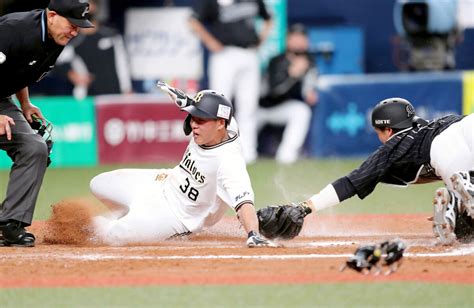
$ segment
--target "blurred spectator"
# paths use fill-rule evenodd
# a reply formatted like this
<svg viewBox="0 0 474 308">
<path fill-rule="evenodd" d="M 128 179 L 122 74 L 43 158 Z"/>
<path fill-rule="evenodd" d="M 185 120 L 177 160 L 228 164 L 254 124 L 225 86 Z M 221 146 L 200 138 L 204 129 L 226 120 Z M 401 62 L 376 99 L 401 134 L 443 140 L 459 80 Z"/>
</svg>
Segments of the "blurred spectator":
<svg viewBox="0 0 474 308">
<path fill-rule="evenodd" d="M 211 53 L 209 61 L 209 87 L 223 93 L 227 97 L 235 99 L 236 111 L 236 118 L 240 126 L 240 131 L 245 160 L 249 163 L 253 162 L 257 157 L 257 127 L 256 112 L 258 107 L 259 89 L 261 81 L 259 60 L 257 52 L 257 48 L 267 37 L 270 31 L 272 23 L 271 17 L 266 8 L 263 0 L 198 0 L 194 8 L 194 12 L 190 20 L 190 26 Z M 264 19 L 262 31 L 258 35 L 255 27 L 255 21 L 258 16 Z"/>
<path fill-rule="evenodd" d="M 262 90 L 264 95 L 260 101 L 260 107 L 258 111 L 258 124 L 260 129 L 267 124 L 285 126 L 281 142 L 276 153 L 276 161 L 286 164 L 295 162 L 305 141 L 311 119 L 312 111 L 311 107 L 317 103 L 318 97 L 316 90 L 317 71 L 309 51 L 309 43 L 306 31 L 303 25 L 295 24 L 290 27 L 288 32 L 285 52 L 271 59 L 266 73 L 264 77 L 264 85 Z"/>
<path fill-rule="evenodd" d="M 402 70 L 418 71 L 439 70 L 450 70 L 455 69 L 455 48 L 462 38 L 462 30 L 458 27 L 456 18 L 457 14 L 457 0 L 442 1 L 436 0 L 420 0 L 414 1 L 396 0 L 394 10 L 394 23 L 399 36 L 395 46 L 396 65 Z"/>
<path fill-rule="evenodd" d="M 74 87 L 73 94 L 77 99 L 81 99 L 88 95 L 115 94 L 124 94 L 132 92 L 132 88 L 130 72 L 128 64 L 128 59 L 123 38 L 115 29 L 102 25 L 100 21 L 97 17 L 99 13 L 99 0 L 90 0 L 90 11 L 89 15 L 91 20 L 94 24 L 95 28 L 81 30 L 80 33 L 64 51 L 58 61 L 66 65 L 67 69 L 67 77 Z"/>
</svg>

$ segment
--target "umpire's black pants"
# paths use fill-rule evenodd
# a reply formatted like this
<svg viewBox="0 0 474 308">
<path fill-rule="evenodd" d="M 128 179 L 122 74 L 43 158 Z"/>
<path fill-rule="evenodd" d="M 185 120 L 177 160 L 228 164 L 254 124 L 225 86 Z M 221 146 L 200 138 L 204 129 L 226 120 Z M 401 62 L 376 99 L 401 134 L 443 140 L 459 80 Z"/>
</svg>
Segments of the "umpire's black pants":
<svg viewBox="0 0 474 308">
<path fill-rule="evenodd" d="M 0 209 L 0 224 L 11 220 L 21 221 L 25 227 L 31 225 L 38 195 L 47 166 L 48 150 L 44 139 L 33 131 L 22 112 L 12 100 L 9 96 L 8 98 L 0 98 L 0 114 L 10 116 L 14 121 L 16 125 L 11 125 L 12 133 L 12 139 L 7 141 L 7 135 L 0 135 L 0 149 L 6 151 L 13 163 L 11 170 L 5 198 Z"/>
</svg>

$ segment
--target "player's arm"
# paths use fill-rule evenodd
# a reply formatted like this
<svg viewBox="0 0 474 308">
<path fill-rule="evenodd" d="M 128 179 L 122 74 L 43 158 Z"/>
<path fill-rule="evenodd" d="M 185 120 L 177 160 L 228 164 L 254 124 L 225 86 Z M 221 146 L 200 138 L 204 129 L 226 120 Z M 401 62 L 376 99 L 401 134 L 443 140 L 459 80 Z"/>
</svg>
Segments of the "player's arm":
<svg viewBox="0 0 474 308">
<path fill-rule="evenodd" d="M 191 29 L 198 37 L 202 41 L 206 48 L 212 52 L 217 52 L 221 51 L 224 47 L 222 43 L 211 33 L 207 29 L 204 24 L 209 23 L 215 22 L 218 18 L 219 13 L 219 9 L 218 5 L 216 1 L 207 1 L 205 0 L 197 2 L 195 7 L 193 9 L 193 13 L 190 17 L 188 21 L 189 25 Z"/>
<path fill-rule="evenodd" d="M 20 103 L 21 108 L 25 117 L 30 123 L 33 121 L 32 116 L 34 116 L 41 119 L 45 119 L 44 118 L 39 108 L 31 103 L 29 96 L 29 94 L 28 87 L 26 87 L 16 92 L 16 96 L 18 100 Z"/>
<path fill-rule="evenodd" d="M 245 161 L 239 153 L 228 153 L 223 161 L 217 171 L 217 183 L 222 188 L 224 199 L 236 212 L 239 220 L 248 236 L 246 243 L 248 247 L 262 247 L 276 245 L 271 242 L 261 237 L 259 233 L 259 224 L 254 205 L 254 194 L 251 185 L 250 179 L 246 169 Z"/>
<path fill-rule="evenodd" d="M 164 92 L 168 94 L 171 100 L 181 109 L 190 106 L 193 102 L 193 100 L 185 93 L 181 90 L 177 88 L 172 87 L 164 82 L 162 81 L 158 81 L 157 83 L 157 87 Z"/>
<path fill-rule="evenodd" d="M 267 19 L 269 20 L 265 20 L 261 31 L 259 37 L 260 44 L 261 44 L 266 41 L 266 40 L 270 34 L 271 30 L 273 26 L 273 22 L 272 19 Z"/>
<path fill-rule="evenodd" d="M 273 26 L 273 22 L 271 14 L 268 11 L 264 2 L 265 1 L 258 0 L 260 1 L 257 1 L 259 12 L 259 16 L 263 18 L 264 20 L 263 26 L 260 32 L 259 37 L 260 44 L 264 42 L 268 37 L 270 34 L 271 30 Z"/>
<path fill-rule="evenodd" d="M 221 51 L 224 47 L 220 41 L 211 34 L 199 20 L 193 17 L 190 17 L 189 21 L 189 25 L 191 29 L 198 37 L 208 49 L 212 52 L 217 52 Z"/>
<path fill-rule="evenodd" d="M 306 205 L 309 206 L 312 210 L 314 212 L 322 210 L 326 208 L 334 206 L 343 201 L 340 200 L 333 184 L 329 184 L 318 193 L 314 195 L 308 200 L 306 200 Z"/>
<path fill-rule="evenodd" d="M 257 232 L 258 230 L 258 221 L 255 209 L 252 203 L 246 202 L 239 208 L 237 212 L 237 216 L 239 220 L 244 228 L 247 234 L 251 232 L 252 231 Z"/>
<path fill-rule="evenodd" d="M 390 160 L 386 151 L 384 151 L 382 147 L 371 155 L 362 163 L 360 167 L 354 170 L 346 176 L 342 177 L 330 184 L 306 201 L 309 207 L 314 211 L 318 211 L 338 204 L 345 200 L 350 198 L 357 194 L 362 199 L 369 195 L 374 190 L 376 186 L 381 180 L 383 176 L 387 171 L 390 165 Z"/>
<path fill-rule="evenodd" d="M 270 241 L 265 239 L 260 235 L 258 231 L 259 229 L 259 225 L 258 220 L 255 209 L 252 203 L 246 202 L 239 207 L 237 211 L 237 216 L 239 220 L 244 228 L 248 236 L 246 243 L 248 247 L 262 247 L 275 246 L 275 244 Z"/>
</svg>

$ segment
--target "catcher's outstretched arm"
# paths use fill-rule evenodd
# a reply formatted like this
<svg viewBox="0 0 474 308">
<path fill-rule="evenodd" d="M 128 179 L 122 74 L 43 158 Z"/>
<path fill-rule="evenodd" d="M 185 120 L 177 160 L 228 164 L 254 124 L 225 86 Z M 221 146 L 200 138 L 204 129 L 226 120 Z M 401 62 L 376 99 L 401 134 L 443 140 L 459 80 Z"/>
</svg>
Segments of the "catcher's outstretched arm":
<svg viewBox="0 0 474 308">
<path fill-rule="evenodd" d="M 340 203 L 338 195 L 333 185 L 329 184 L 318 193 L 312 196 L 309 200 L 305 201 L 307 205 L 311 208 L 313 212 L 319 211 L 326 208 L 334 206 Z"/>
</svg>

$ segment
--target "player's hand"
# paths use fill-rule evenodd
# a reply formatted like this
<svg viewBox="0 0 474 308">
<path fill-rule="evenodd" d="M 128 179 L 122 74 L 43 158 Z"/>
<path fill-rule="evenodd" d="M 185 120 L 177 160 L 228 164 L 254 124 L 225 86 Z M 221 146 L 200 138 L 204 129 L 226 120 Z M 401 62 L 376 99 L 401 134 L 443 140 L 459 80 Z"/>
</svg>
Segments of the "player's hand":
<svg viewBox="0 0 474 308">
<path fill-rule="evenodd" d="M 14 120 L 10 117 L 5 115 L 0 115 L 0 135 L 5 135 L 7 136 L 7 140 L 11 140 L 11 125 L 15 125 L 15 124 Z"/>
<path fill-rule="evenodd" d="M 184 92 L 176 88 L 170 86 L 164 82 L 162 81 L 158 81 L 157 83 L 157 87 L 164 92 L 168 94 L 171 100 L 181 109 L 191 105 L 192 103 L 192 99 L 187 96 Z"/>
<path fill-rule="evenodd" d="M 270 241 L 265 239 L 259 234 L 254 231 L 250 231 L 248 235 L 248 238 L 246 242 L 247 246 L 251 248 L 256 247 L 277 247 L 274 243 Z"/>
<path fill-rule="evenodd" d="M 308 70 L 310 66 L 310 64 L 309 59 L 305 56 L 295 56 L 291 58 L 290 65 L 288 68 L 288 72 L 289 76 L 295 78 L 299 78 L 303 76 Z"/>
</svg>

